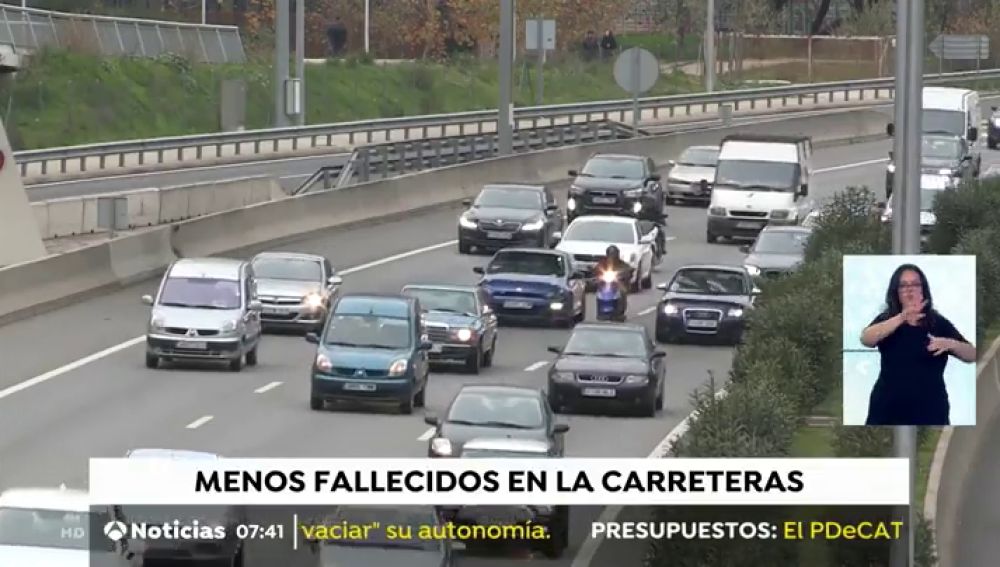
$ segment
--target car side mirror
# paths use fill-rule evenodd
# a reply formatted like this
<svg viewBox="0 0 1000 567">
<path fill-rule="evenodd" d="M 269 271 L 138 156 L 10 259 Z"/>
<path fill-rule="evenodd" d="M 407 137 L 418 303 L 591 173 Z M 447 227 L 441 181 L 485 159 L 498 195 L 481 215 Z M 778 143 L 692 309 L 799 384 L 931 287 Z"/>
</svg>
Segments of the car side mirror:
<svg viewBox="0 0 1000 567">
<path fill-rule="evenodd" d="M 751 253 L 750 252 L 750 245 L 748 245 L 744 244 L 739 247 L 740 252 L 747 254 Z"/>
<path fill-rule="evenodd" d="M 473 272 L 477 274 L 484 275 L 485 272 L 483 267 L 479 266 L 475 266 L 474 268 L 473 266 Z"/>
<path fill-rule="evenodd" d="M 759 287 L 755 286 L 754 286 L 751 293 L 753 295 L 758 295 L 762 293 L 762 291 Z"/>
<path fill-rule="evenodd" d="M 430 341 L 426 340 L 422 340 L 419 346 L 419 349 L 424 351 L 431 350 L 433 347 L 433 343 Z"/>
<path fill-rule="evenodd" d="M 645 244 L 649 244 L 655 241 L 655 236 L 652 234 L 646 234 L 640 238 L 640 243 Z"/>
<path fill-rule="evenodd" d="M 666 163 L 668 167 L 672 167 L 676 165 L 676 161 L 672 159 L 666 161 Z"/>
<path fill-rule="evenodd" d="M 875 204 L 875 207 L 876 211 L 883 212 L 886 208 L 886 203 L 884 202 L 879 202 Z"/>
<path fill-rule="evenodd" d="M 803 183 L 805 184 L 802 184 L 799 191 L 799 195 L 804 197 L 808 195 L 808 184 Z"/>
<path fill-rule="evenodd" d="M 649 176 L 649 181 L 657 181 L 661 180 L 661 175 L 658 173 L 654 173 Z"/>
<path fill-rule="evenodd" d="M 305 336 L 306 341 L 312 344 L 319 344 L 319 337 L 317 333 L 313 332 L 308 332 Z"/>
<path fill-rule="evenodd" d="M 655 351 L 652 356 L 653 359 L 663 358 L 667 356 L 665 351 Z"/>
<path fill-rule="evenodd" d="M 343 279 L 341 276 L 337 275 L 332 275 L 327 280 L 329 285 L 340 285 L 343 283 Z"/>
<path fill-rule="evenodd" d="M 470 207 L 471 206 L 473 201 L 470 199 L 463 199 L 461 203 L 462 203 L 462 205 L 466 207 Z"/>
<path fill-rule="evenodd" d="M 552 240 L 556 242 L 562 241 L 561 240 L 564 234 L 560 231 L 554 231 L 552 235 Z"/>
<path fill-rule="evenodd" d="M 560 424 L 555 424 L 554 429 L 554 434 L 564 434 L 570 430 L 570 425 L 563 423 L 558 423 Z"/>
<path fill-rule="evenodd" d="M 425 424 L 435 427 L 439 425 L 439 420 L 437 416 L 427 414 L 424 418 Z"/>
<path fill-rule="evenodd" d="M 894 136 L 894 130 L 895 132 L 894 123 L 891 122 L 886 125 L 886 132 L 887 136 L 892 137 Z"/>
<path fill-rule="evenodd" d="M 966 162 L 973 160 L 971 155 L 966 155 L 962 157 L 961 161 Z"/>
<path fill-rule="evenodd" d="M 257 300 L 251 300 L 248 305 L 249 310 L 254 312 L 258 312 L 262 311 L 263 307 L 261 301 Z"/>
<path fill-rule="evenodd" d="M 978 127 L 973 126 L 969 128 L 968 133 L 967 139 L 972 142 L 978 141 Z"/>
<path fill-rule="evenodd" d="M 547 204 L 545 210 L 548 212 L 555 212 L 559 210 L 559 208 L 558 204 L 552 203 L 551 204 Z"/>
<path fill-rule="evenodd" d="M 578 175 L 578 171 L 574 169 L 571 169 L 567 171 L 569 177 L 577 177 Z"/>
<path fill-rule="evenodd" d="M 154 302 L 154 299 L 152 295 L 143 295 L 141 298 L 142 303 L 146 305 L 152 306 Z"/>
<path fill-rule="evenodd" d="M 555 346 L 548 346 L 546 351 L 557 354 L 561 354 L 561 350 L 559 347 Z"/>
<path fill-rule="evenodd" d="M 667 290 L 668 286 L 667 282 L 663 282 L 656 285 L 656 289 L 660 290 L 665 291 Z"/>
</svg>

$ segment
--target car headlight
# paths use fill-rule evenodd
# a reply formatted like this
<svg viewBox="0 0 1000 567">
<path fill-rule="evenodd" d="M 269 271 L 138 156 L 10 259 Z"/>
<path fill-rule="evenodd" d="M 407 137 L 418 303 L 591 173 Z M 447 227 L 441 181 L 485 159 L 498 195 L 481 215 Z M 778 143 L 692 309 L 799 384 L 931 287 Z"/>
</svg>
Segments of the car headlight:
<svg viewBox="0 0 1000 567">
<path fill-rule="evenodd" d="M 708 214 L 711 216 L 726 216 L 726 209 L 723 207 L 711 207 Z"/>
<path fill-rule="evenodd" d="M 567 201 L 567 209 L 570 210 L 575 210 L 577 206 L 576 199 L 573 197 L 569 197 Z"/>
<path fill-rule="evenodd" d="M 642 210 L 643 206 L 641 202 L 637 201 L 633 204 L 632 209 L 633 213 L 638 213 Z"/>
<path fill-rule="evenodd" d="M 759 267 L 752 265 L 746 265 L 744 266 L 748 272 L 751 276 L 757 276 L 759 275 L 761 271 Z"/>
<path fill-rule="evenodd" d="M 464 216 L 460 216 L 459 221 L 460 226 L 467 228 L 476 228 L 477 226 L 476 221 L 470 219 L 466 216 L 462 215 Z"/>
<path fill-rule="evenodd" d="M 667 315 L 674 315 L 678 313 L 678 308 L 672 304 L 668 303 L 663 306 L 663 313 Z"/>
<path fill-rule="evenodd" d="M 442 438 L 434 438 L 431 442 L 431 452 L 439 456 L 451 456 L 453 450 L 452 445 L 448 439 Z"/>
<path fill-rule="evenodd" d="M 544 220 L 539 219 L 527 223 L 522 226 L 522 230 L 529 231 L 536 231 L 541 229 L 544 225 Z"/>
<path fill-rule="evenodd" d="M 155 317 L 151 319 L 149 326 L 151 330 L 156 331 L 161 331 L 164 329 L 165 323 L 164 319 L 160 317 Z"/>
<path fill-rule="evenodd" d="M 461 341 L 465 342 L 470 340 L 472 338 L 473 334 L 472 330 L 467 328 L 461 328 L 456 333 L 456 338 Z"/>
<path fill-rule="evenodd" d="M 642 188 L 638 188 L 634 189 L 623 191 L 623 195 L 628 198 L 636 198 L 642 196 L 643 190 Z"/>
<path fill-rule="evenodd" d="M 389 368 L 388 374 L 392 377 L 396 377 L 401 375 L 405 373 L 408 367 L 408 361 L 405 359 L 398 359 L 391 364 Z"/>
<path fill-rule="evenodd" d="M 574 374 L 570 372 L 555 372 L 550 375 L 554 381 L 561 382 L 572 382 L 575 378 Z"/>
<path fill-rule="evenodd" d="M 789 218 L 790 214 L 790 210 L 779 209 L 775 209 L 777 210 L 772 210 L 770 214 L 771 218 L 776 219 L 785 219 Z"/>
<path fill-rule="evenodd" d="M 733 318 L 738 318 L 743 316 L 744 312 L 742 308 L 732 308 L 727 311 L 727 316 Z"/>
<path fill-rule="evenodd" d="M 648 376 L 644 375 L 627 375 L 625 381 L 626 384 L 644 384 L 648 382 Z"/>
<path fill-rule="evenodd" d="M 222 325 L 221 330 L 223 333 L 232 332 L 238 328 L 239 324 L 239 320 L 231 320 L 226 322 Z"/>
<path fill-rule="evenodd" d="M 956 173 L 954 169 L 948 168 L 941 168 L 938 172 L 938 174 L 943 175 L 953 175 Z"/>
<path fill-rule="evenodd" d="M 890 173 L 894 173 L 895 169 L 895 167 L 894 163 L 889 163 L 887 166 L 887 171 Z"/>
<path fill-rule="evenodd" d="M 303 300 L 303 304 L 308 308 L 315 309 L 323 306 L 325 301 L 323 296 L 318 293 L 311 293 L 304 296 Z"/>
<path fill-rule="evenodd" d="M 320 371 L 325 372 L 329 372 L 332 368 L 332 363 L 326 355 L 322 354 L 317 354 L 315 362 L 315 368 Z"/>
</svg>

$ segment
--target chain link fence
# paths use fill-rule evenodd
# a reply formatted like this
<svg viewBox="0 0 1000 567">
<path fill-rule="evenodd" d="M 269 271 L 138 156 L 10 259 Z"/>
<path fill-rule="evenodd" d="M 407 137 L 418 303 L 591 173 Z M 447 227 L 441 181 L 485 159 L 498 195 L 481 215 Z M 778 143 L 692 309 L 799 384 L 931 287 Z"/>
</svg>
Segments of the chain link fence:
<svg viewBox="0 0 1000 567">
<path fill-rule="evenodd" d="M 34 50 L 50 47 L 80 51 L 107 56 L 155 57 L 169 53 L 182 55 L 203 63 L 242 63 L 247 60 L 238 27 L 219 26 L 67 13 L 11 6 L 0 4 L 0 43 L 12 44 L 17 50 Z"/>
</svg>

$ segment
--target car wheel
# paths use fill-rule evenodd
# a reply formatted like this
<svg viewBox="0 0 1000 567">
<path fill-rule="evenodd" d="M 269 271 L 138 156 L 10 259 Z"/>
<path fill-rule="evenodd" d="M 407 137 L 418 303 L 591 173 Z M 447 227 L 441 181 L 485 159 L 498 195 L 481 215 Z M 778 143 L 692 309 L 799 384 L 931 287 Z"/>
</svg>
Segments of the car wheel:
<svg viewBox="0 0 1000 567">
<path fill-rule="evenodd" d="M 582 303 L 580 311 L 575 317 L 575 321 L 578 323 L 586 321 L 587 306 L 586 297 L 584 297 Z"/>
<path fill-rule="evenodd" d="M 640 412 L 643 417 L 655 417 L 657 410 L 657 395 L 653 393 L 648 399 L 644 400 L 644 402 Z"/>
<path fill-rule="evenodd" d="M 662 410 L 664 403 L 664 389 L 665 387 L 662 381 L 661 381 L 658 393 L 656 399 L 655 410 Z"/>
<path fill-rule="evenodd" d="M 484 354 L 483 363 L 483 367 L 492 367 L 495 356 L 496 349 L 497 343 L 497 339 L 494 335 L 491 345 L 490 349 Z"/>
<path fill-rule="evenodd" d="M 413 413 L 414 405 L 414 396 L 413 392 L 409 392 L 406 399 L 401 402 L 400 407 L 400 412 L 404 415 L 409 415 Z"/>
<path fill-rule="evenodd" d="M 631 293 L 637 293 L 640 291 L 642 278 L 642 265 L 641 260 L 639 266 L 637 267 L 635 279 L 629 284 L 629 289 Z"/>
<path fill-rule="evenodd" d="M 427 382 L 425 382 L 423 387 L 418 391 L 414 398 L 413 403 L 415 407 L 421 408 L 425 406 L 425 395 L 427 386 Z"/>
<path fill-rule="evenodd" d="M 229 361 L 229 370 L 233 372 L 240 372 L 243 368 L 243 356 L 237 356 L 237 357 Z"/>
<path fill-rule="evenodd" d="M 653 285 L 653 271 L 651 265 L 649 272 L 642 280 L 641 285 L 642 289 L 651 289 Z"/>
<path fill-rule="evenodd" d="M 458 244 L 459 254 L 471 254 L 471 246 L 469 243 L 459 240 Z"/>
<path fill-rule="evenodd" d="M 465 368 L 468 373 L 475 374 L 480 374 L 481 365 L 483 358 L 482 347 L 480 344 L 474 351 L 469 354 L 466 360 Z"/>
<path fill-rule="evenodd" d="M 246 365 L 251 366 L 256 366 L 258 363 L 258 349 L 259 345 L 255 345 L 253 349 L 252 349 L 246 353 Z"/>
<path fill-rule="evenodd" d="M 310 406 L 311 410 L 321 410 L 324 408 L 324 404 L 322 398 L 315 396 L 310 396 Z"/>
<path fill-rule="evenodd" d="M 145 367 L 152 369 L 158 369 L 160 360 L 156 355 L 146 354 L 145 359 Z"/>
<path fill-rule="evenodd" d="M 711 244 L 712 243 L 716 243 L 718 239 L 718 236 L 709 231 L 707 232 L 706 233 L 706 242 Z"/>
<path fill-rule="evenodd" d="M 561 402 L 552 391 L 553 390 L 549 389 L 546 394 L 547 400 L 554 413 L 565 413 L 565 409 Z"/>
</svg>

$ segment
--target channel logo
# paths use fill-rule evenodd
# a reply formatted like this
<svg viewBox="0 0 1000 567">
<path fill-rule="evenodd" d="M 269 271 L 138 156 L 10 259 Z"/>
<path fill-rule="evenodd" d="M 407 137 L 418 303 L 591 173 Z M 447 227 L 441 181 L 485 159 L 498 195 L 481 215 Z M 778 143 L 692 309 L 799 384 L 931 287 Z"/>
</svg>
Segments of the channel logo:
<svg viewBox="0 0 1000 567">
<path fill-rule="evenodd" d="M 103 531 L 108 538 L 114 541 L 119 541 L 124 538 L 143 540 L 219 540 L 226 538 L 226 527 L 217 525 L 204 525 L 195 520 L 188 524 L 182 524 L 178 519 L 172 522 L 152 524 L 146 523 L 135 523 L 127 524 L 121 521 L 111 521 L 104 526 Z"/>
</svg>

